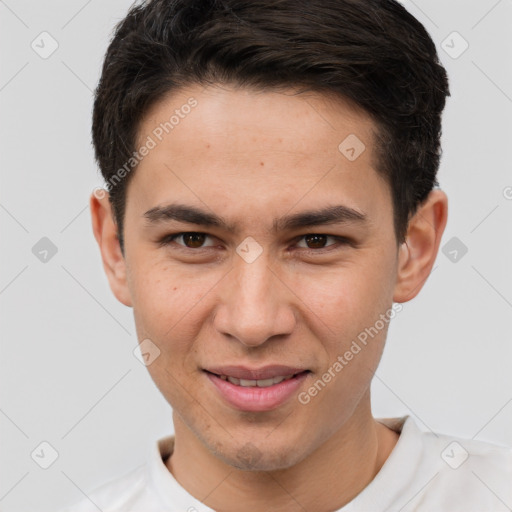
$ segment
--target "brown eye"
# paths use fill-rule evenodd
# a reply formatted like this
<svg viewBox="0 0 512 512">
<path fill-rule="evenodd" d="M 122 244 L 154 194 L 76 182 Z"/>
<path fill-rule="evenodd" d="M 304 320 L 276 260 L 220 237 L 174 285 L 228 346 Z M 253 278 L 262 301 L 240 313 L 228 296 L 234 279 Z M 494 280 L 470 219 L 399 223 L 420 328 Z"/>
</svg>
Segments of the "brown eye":
<svg viewBox="0 0 512 512">
<path fill-rule="evenodd" d="M 310 251 L 310 253 L 318 252 L 319 254 L 325 251 L 327 251 L 348 246 L 353 246 L 353 243 L 348 238 L 344 237 L 329 235 L 314 233 L 311 233 L 301 236 L 297 246 L 300 250 Z"/>
<path fill-rule="evenodd" d="M 316 249 L 325 247 L 327 240 L 328 236 L 326 235 L 316 234 L 312 234 L 310 235 L 305 235 L 304 239 L 305 239 L 306 243 L 310 249 L 311 248 Z"/>
<path fill-rule="evenodd" d="M 197 249 L 211 247 L 214 245 L 214 241 L 210 239 L 210 242 L 205 244 L 210 238 L 209 234 L 198 232 L 183 232 L 175 234 L 167 235 L 160 240 L 159 245 L 162 246 L 171 246 L 175 244 L 185 249 Z"/>
<path fill-rule="evenodd" d="M 185 246 L 191 248 L 200 248 L 204 243 L 207 235 L 200 233 L 186 233 L 182 234 L 183 240 Z"/>
</svg>

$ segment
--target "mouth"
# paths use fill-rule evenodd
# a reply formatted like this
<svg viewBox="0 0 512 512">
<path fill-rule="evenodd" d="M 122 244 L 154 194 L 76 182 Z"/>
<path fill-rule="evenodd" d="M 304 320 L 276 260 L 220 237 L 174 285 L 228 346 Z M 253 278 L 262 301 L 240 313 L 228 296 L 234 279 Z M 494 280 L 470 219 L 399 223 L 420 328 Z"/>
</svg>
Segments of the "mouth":
<svg viewBox="0 0 512 512">
<path fill-rule="evenodd" d="M 276 409 L 290 399 L 300 388 L 311 370 L 274 365 L 258 369 L 251 369 L 235 366 L 205 369 L 204 372 L 224 401 L 234 408 L 245 411 L 260 412 Z"/>
<path fill-rule="evenodd" d="M 229 382 L 235 385 L 245 387 L 261 387 L 261 388 L 273 386 L 274 385 L 293 378 L 299 374 L 294 374 L 287 376 L 277 376 L 272 378 L 255 380 L 249 379 L 239 379 L 235 377 L 223 375 L 216 375 L 221 379 Z"/>
</svg>

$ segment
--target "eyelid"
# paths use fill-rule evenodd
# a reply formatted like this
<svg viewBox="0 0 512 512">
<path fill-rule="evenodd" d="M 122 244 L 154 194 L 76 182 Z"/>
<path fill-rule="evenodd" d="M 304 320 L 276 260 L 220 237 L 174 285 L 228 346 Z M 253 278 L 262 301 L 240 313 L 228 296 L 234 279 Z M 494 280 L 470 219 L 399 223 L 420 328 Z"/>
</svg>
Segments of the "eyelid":
<svg viewBox="0 0 512 512">
<path fill-rule="evenodd" d="M 214 246 L 213 245 L 209 245 L 196 248 L 190 248 L 183 244 L 176 242 L 176 239 L 181 237 L 186 234 L 204 235 L 208 238 L 212 239 L 214 237 L 208 233 L 195 231 L 186 231 L 184 232 L 175 233 L 166 235 L 158 242 L 160 246 L 164 246 L 168 245 L 172 242 L 174 242 L 183 249 L 193 251 L 198 251 L 205 248 Z"/>
<path fill-rule="evenodd" d="M 320 248 L 299 247 L 297 250 L 304 252 L 315 253 L 332 250 L 337 246 L 344 246 L 348 245 L 352 247 L 356 247 L 356 243 L 351 239 L 347 237 L 335 235 L 331 235 L 319 232 L 309 232 L 296 237 L 291 241 L 295 244 L 297 244 L 308 236 L 323 236 L 335 240 L 336 242 Z M 186 231 L 184 232 L 172 233 L 166 235 L 158 241 L 159 246 L 166 246 L 176 241 L 176 239 L 186 234 L 204 235 L 208 238 L 213 239 L 216 237 L 205 232 L 193 231 Z M 177 245 L 182 249 L 186 251 L 193 251 L 197 252 L 214 246 L 215 244 L 194 248 L 190 248 L 183 244 L 176 242 Z"/>
<path fill-rule="evenodd" d="M 333 235 L 328 235 L 321 233 L 309 233 L 296 237 L 296 243 L 300 243 L 299 242 L 304 240 L 307 236 L 325 236 L 326 238 L 330 238 L 335 240 L 335 242 L 340 242 L 342 237 L 337 237 Z M 308 247 L 301 247 L 301 249 L 315 251 L 319 251 L 328 247 L 331 247 L 332 245 L 336 245 L 336 243 L 332 244 L 330 244 L 325 246 L 318 249 L 312 249 Z"/>
</svg>

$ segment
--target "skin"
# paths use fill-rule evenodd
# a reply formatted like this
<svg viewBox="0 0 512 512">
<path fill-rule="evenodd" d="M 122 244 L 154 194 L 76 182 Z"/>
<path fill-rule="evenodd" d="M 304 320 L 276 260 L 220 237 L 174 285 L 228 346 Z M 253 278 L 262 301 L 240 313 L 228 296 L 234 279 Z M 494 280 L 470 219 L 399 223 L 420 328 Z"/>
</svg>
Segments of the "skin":
<svg viewBox="0 0 512 512">
<path fill-rule="evenodd" d="M 372 418 L 369 387 L 385 343 L 387 325 L 305 406 L 295 396 L 273 411 L 251 412 L 237 410 L 223 400 L 202 369 L 208 366 L 227 364 L 260 367 L 271 363 L 308 368 L 310 372 L 299 391 L 305 391 L 327 371 L 364 329 L 371 326 L 396 303 L 403 303 L 416 296 L 432 269 L 447 218 L 447 198 L 443 191 L 434 189 L 410 221 L 405 244 L 398 244 L 394 230 L 390 185 L 377 173 L 373 151 L 374 123 L 364 112 L 339 99 L 312 93 L 296 94 L 294 90 L 260 91 L 223 85 L 204 87 L 193 85 L 173 92 L 150 109 L 139 128 L 139 144 L 192 96 L 199 104 L 141 161 L 128 187 L 124 232 L 125 254 L 121 252 L 108 199 L 91 196 L 93 228 L 113 294 L 125 305 L 133 308 L 139 341 L 149 337 L 162 353 L 147 369 L 172 408 L 175 428 L 175 449 L 166 466 L 183 487 L 217 511 L 332 511 L 351 501 L 375 477 L 397 442 L 398 435 Z M 330 205 L 344 205 L 365 214 L 366 222 L 355 221 L 273 232 L 273 219 Z M 149 209 L 175 202 L 195 206 L 224 217 L 236 230 L 172 221 L 150 224 L 144 216 Z M 355 161 L 350 161 L 337 148 L 349 134 L 355 134 L 367 148 Z M 235 249 L 250 235 L 263 250 L 258 259 L 248 264 Z M 167 235 L 191 232 L 209 234 L 194 244 L 182 237 L 161 246 L 158 242 Z M 312 234 L 329 235 L 318 242 L 305 236 Z M 332 237 L 345 237 L 351 243 L 343 243 Z"/>
</svg>

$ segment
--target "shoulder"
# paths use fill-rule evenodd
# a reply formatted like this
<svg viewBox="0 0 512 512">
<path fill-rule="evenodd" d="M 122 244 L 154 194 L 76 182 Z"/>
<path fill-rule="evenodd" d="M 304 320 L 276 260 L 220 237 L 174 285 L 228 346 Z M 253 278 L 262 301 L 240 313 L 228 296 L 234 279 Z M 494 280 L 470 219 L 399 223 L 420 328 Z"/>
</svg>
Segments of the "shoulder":
<svg viewBox="0 0 512 512">
<path fill-rule="evenodd" d="M 435 456 L 436 465 L 442 473 L 450 474 L 464 468 L 473 472 L 485 472 L 494 470 L 512 476 L 512 448 L 498 445 L 488 442 L 429 432 L 422 432 L 421 434 L 425 457 Z"/>
<path fill-rule="evenodd" d="M 424 490 L 417 498 L 422 507 L 417 510 L 429 510 L 442 505 L 442 510 L 460 511 L 487 510 L 508 510 L 512 503 L 512 449 L 487 442 L 416 430 L 415 426 L 403 425 L 410 428 L 420 441 L 420 460 L 417 484 L 423 482 Z"/>
<path fill-rule="evenodd" d="M 132 511 L 161 512 L 180 499 L 180 493 L 184 493 L 165 466 L 164 461 L 172 452 L 174 447 L 174 436 L 168 436 L 152 444 L 144 464 L 126 474 L 115 479 L 97 488 L 91 492 L 87 492 L 82 500 L 73 506 L 64 509 L 59 512 L 104 512 L 128 512 Z M 187 495 L 184 501 L 189 501 Z"/>
<path fill-rule="evenodd" d="M 144 499 L 146 484 L 146 477 L 144 465 L 142 466 L 97 488 L 88 494 L 80 501 L 74 505 L 61 510 L 60 512 L 97 512 L 98 509 L 104 512 L 117 512 L 125 511 L 127 504 L 131 504 Z"/>
</svg>

